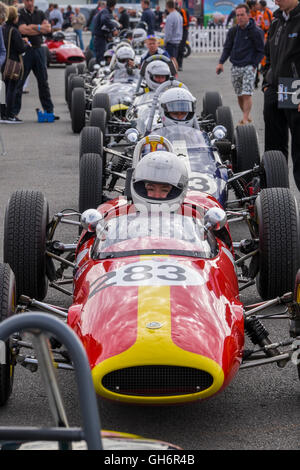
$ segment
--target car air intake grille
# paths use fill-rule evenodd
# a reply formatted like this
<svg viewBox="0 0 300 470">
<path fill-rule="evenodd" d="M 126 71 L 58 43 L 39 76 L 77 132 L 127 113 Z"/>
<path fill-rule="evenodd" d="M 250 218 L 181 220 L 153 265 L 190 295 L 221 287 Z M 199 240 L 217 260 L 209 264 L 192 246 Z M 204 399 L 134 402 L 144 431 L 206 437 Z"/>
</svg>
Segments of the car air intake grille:
<svg viewBox="0 0 300 470">
<path fill-rule="evenodd" d="M 187 367 L 152 365 L 154 366 L 141 366 L 126 368 L 111 372 L 103 377 L 102 384 L 105 388 L 113 392 L 126 395 L 143 396 L 163 396 L 182 395 L 196 393 L 204 390 L 210 387 L 213 382 L 213 378 L 209 373 L 205 371 Z"/>
</svg>

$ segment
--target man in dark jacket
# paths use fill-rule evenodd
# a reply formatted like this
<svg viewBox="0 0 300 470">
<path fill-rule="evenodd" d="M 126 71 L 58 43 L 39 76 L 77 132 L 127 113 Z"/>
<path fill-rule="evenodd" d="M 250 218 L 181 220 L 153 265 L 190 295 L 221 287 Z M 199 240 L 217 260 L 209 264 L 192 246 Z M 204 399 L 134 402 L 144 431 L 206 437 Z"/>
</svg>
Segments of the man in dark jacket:
<svg viewBox="0 0 300 470">
<path fill-rule="evenodd" d="M 116 4 L 116 0 L 107 0 L 106 8 L 102 9 L 95 17 L 93 26 L 94 48 L 95 56 L 98 63 L 104 60 L 104 54 L 109 36 L 112 35 L 114 36 L 118 34 L 118 31 L 112 15 L 112 13 Z"/>
<path fill-rule="evenodd" d="M 291 152 L 293 163 L 293 171 L 294 177 L 298 190 L 300 190 L 300 72 L 300 6 L 298 0 L 275 0 L 279 7 L 274 13 L 274 19 L 270 27 L 265 49 L 266 55 L 266 63 L 263 82 L 264 100 L 265 140 L 265 150 L 281 150 L 288 159 L 289 130 L 291 134 Z M 279 79 L 280 77 L 294 78 L 297 85 L 295 108 L 283 109 L 285 108 L 278 108 L 278 92 Z"/>
<path fill-rule="evenodd" d="M 148 26 L 148 35 L 153 35 L 155 30 L 155 17 L 154 13 L 150 8 L 150 1 L 148 0 L 142 0 L 141 2 L 141 6 L 143 10 L 142 16 L 141 17 L 141 21 L 146 23 Z"/>
<path fill-rule="evenodd" d="M 118 11 L 119 15 L 119 22 L 121 26 L 121 30 L 124 29 L 129 29 L 130 26 L 129 21 L 129 16 L 126 9 L 122 6 L 120 6 Z"/>
<path fill-rule="evenodd" d="M 254 21 L 250 16 L 250 12 L 249 7 L 245 4 L 241 4 L 236 7 L 236 15 L 237 25 L 232 27 L 228 32 L 224 45 L 222 54 L 216 69 L 217 74 L 221 73 L 224 69 L 223 65 L 229 57 L 232 64 L 231 74 L 234 90 L 238 98 L 238 102 L 243 114 L 243 119 L 238 123 L 241 125 L 251 122 L 250 116 L 250 112 L 252 108 L 252 97 L 254 90 L 254 86 L 257 68 L 264 55 L 264 35 L 262 30 L 256 26 Z"/>
</svg>

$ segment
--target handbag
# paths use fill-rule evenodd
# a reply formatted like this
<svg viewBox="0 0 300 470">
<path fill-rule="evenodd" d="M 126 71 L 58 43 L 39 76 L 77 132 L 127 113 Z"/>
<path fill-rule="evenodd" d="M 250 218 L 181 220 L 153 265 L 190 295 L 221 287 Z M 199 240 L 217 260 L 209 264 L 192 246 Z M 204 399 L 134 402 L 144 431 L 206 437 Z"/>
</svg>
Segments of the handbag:
<svg viewBox="0 0 300 470">
<path fill-rule="evenodd" d="M 12 27 L 9 32 L 8 45 L 7 53 L 7 57 L 3 73 L 3 79 L 6 80 L 12 80 L 16 81 L 20 79 L 23 74 L 23 61 L 21 55 L 19 56 L 20 60 L 20 62 L 13 60 L 9 58 L 10 52 L 11 39 L 12 31 Z"/>
</svg>

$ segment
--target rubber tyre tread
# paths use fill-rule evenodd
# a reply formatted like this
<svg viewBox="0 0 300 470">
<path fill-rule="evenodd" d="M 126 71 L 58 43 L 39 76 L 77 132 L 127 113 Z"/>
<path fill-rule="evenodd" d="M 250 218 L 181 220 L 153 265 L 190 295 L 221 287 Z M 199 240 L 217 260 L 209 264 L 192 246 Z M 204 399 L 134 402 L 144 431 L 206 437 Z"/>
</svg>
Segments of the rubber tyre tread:
<svg viewBox="0 0 300 470">
<path fill-rule="evenodd" d="M 70 75 L 69 83 L 68 88 L 68 98 L 69 108 L 71 112 L 72 106 L 72 98 L 73 90 L 76 88 L 83 88 L 84 90 L 84 81 L 83 77 L 80 76 L 76 74 L 77 75 Z"/>
<path fill-rule="evenodd" d="M 76 74 L 77 70 L 76 66 L 72 64 L 73 65 L 68 65 L 65 70 L 65 100 L 67 103 L 68 99 L 68 80 L 69 76 L 71 73 Z"/>
<path fill-rule="evenodd" d="M 93 153 L 98 154 L 102 157 L 103 155 L 103 136 L 101 131 L 99 127 L 91 126 L 87 126 L 82 129 L 80 134 L 79 151 L 79 158 L 81 158 L 83 154 Z"/>
<path fill-rule="evenodd" d="M 111 109 L 110 98 L 108 94 L 104 93 L 98 93 L 94 95 L 92 102 L 92 108 L 105 108 L 103 109 L 107 112 L 106 113 L 107 120 L 110 120 L 111 116 Z"/>
<path fill-rule="evenodd" d="M 216 119 L 216 111 L 219 106 L 222 106 L 222 100 L 221 96 L 219 92 L 209 91 L 205 93 L 203 99 L 203 112 L 205 116 L 210 115 L 214 116 L 213 117 L 215 121 Z"/>
<path fill-rule="evenodd" d="M 79 183 L 79 210 L 81 213 L 88 209 L 92 208 L 96 209 L 102 202 L 103 198 L 102 179 L 102 157 L 98 154 L 88 153 L 90 154 L 83 154 L 80 160 Z"/>
<path fill-rule="evenodd" d="M 67 94 L 67 104 L 70 112 L 71 108 L 71 104 L 72 90 L 73 90 L 72 85 L 72 81 L 77 75 L 77 73 L 71 73 L 68 77 Z"/>
<path fill-rule="evenodd" d="M 49 210 L 47 201 L 42 193 L 38 191 L 29 191 L 22 190 L 12 193 L 5 212 L 4 237 L 4 262 L 9 264 L 14 273 L 16 280 L 16 285 L 17 301 L 21 294 L 40 300 L 44 299 L 47 293 L 48 284 L 46 276 L 46 239 Z"/>
<path fill-rule="evenodd" d="M 227 134 L 226 138 L 232 143 L 233 143 L 234 137 L 234 127 L 232 113 L 230 107 L 226 106 L 219 106 L 216 111 L 216 124 L 219 125 L 223 125 L 227 130 Z"/>
<path fill-rule="evenodd" d="M 251 169 L 256 165 L 260 165 L 260 152 L 257 134 L 255 127 L 251 124 L 237 126 L 234 133 L 235 155 L 233 159 L 233 171 L 237 173 L 240 172 Z M 248 182 L 252 179 L 252 175 L 246 176 L 243 178 Z"/>
<path fill-rule="evenodd" d="M 92 108 L 90 115 L 89 121 L 89 125 L 92 126 L 99 127 L 104 137 L 106 132 L 106 122 L 107 122 L 105 109 L 101 108 Z"/>
<path fill-rule="evenodd" d="M 76 67 L 78 74 L 84 74 L 86 69 L 86 65 L 85 61 L 79 63 L 78 64 L 77 62 Z"/>
<path fill-rule="evenodd" d="M 281 187 L 288 188 L 290 187 L 289 180 L 289 173 L 287 161 L 285 155 L 280 151 L 275 150 L 271 150 L 265 152 L 262 157 L 262 160 L 261 164 L 263 172 L 263 175 L 261 187 L 264 188 Z"/>
<path fill-rule="evenodd" d="M 12 270 L 8 264 L 0 263 L 0 323 L 15 313 L 15 277 Z M 0 364 L 0 406 L 5 405 L 12 392 L 14 375 L 14 365 L 12 361 L 8 339 L 5 344 L 6 350 L 6 364 Z"/>
<path fill-rule="evenodd" d="M 93 72 L 93 68 L 94 66 L 97 62 L 96 58 L 94 57 L 92 57 L 88 62 L 88 68 L 89 72 Z"/>
<path fill-rule="evenodd" d="M 85 125 L 85 119 L 86 109 L 85 107 L 86 103 L 85 96 L 85 92 L 83 88 L 74 88 L 72 91 L 71 117 L 72 128 L 73 132 L 77 134 L 81 132 Z"/>
<path fill-rule="evenodd" d="M 256 201 L 255 208 L 255 215 L 258 223 L 259 241 L 259 273 L 256 279 L 258 292 L 263 300 L 271 299 L 282 295 L 287 292 L 293 292 L 294 288 L 296 274 L 299 268 L 299 214 L 297 202 L 291 192 L 288 188 L 268 188 L 261 191 Z"/>
</svg>

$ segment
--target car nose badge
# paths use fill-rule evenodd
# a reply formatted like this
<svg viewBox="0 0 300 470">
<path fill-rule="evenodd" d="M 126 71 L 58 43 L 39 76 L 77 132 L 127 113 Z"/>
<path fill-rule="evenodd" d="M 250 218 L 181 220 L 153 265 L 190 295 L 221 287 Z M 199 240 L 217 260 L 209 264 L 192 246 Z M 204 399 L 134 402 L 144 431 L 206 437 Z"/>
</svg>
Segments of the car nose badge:
<svg viewBox="0 0 300 470">
<path fill-rule="evenodd" d="M 152 322 L 146 324 L 146 327 L 149 329 L 158 329 L 162 327 L 163 325 L 164 324 L 156 321 L 152 321 Z"/>
</svg>

